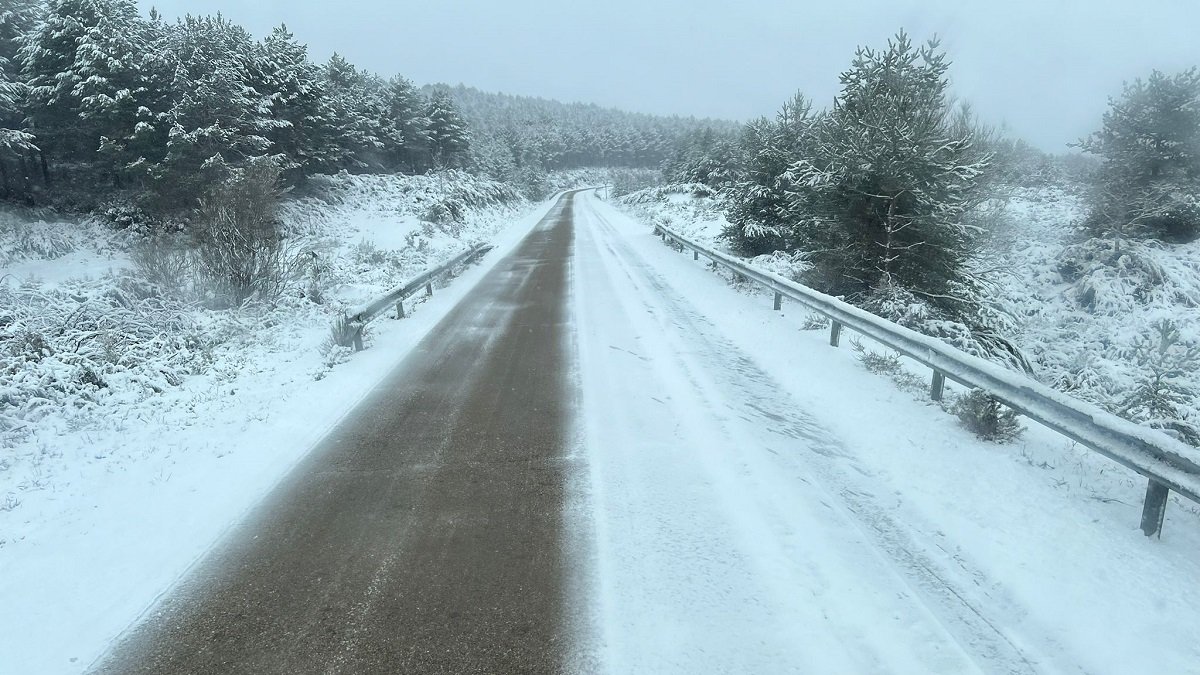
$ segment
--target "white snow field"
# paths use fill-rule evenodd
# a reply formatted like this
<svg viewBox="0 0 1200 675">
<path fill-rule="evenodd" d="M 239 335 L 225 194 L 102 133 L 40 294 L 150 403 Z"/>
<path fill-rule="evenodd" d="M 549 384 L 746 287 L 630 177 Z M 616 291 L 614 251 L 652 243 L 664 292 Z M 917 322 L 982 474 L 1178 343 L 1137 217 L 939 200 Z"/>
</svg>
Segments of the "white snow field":
<svg viewBox="0 0 1200 675">
<path fill-rule="evenodd" d="M 1171 501 L 1162 540 L 1146 539 L 1138 528 L 1144 483 L 1140 478 L 1034 424 L 1012 445 L 977 441 L 954 417 L 861 367 L 848 346 L 830 348 L 824 330 L 803 330 L 807 313 L 792 305 L 774 313 L 768 293 L 736 288 L 701 263 L 664 245 L 642 224 L 588 193 L 576 198 L 575 318 L 582 390 L 581 446 L 591 470 L 575 487 L 588 534 L 578 536 L 594 562 L 577 602 L 595 605 L 596 619 L 578 642 L 612 673 L 786 672 L 841 673 L 1200 673 L 1200 518 L 1190 504 Z"/>
<path fill-rule="evenodd" d="M 267 313 L 200 314 L 197 321 L 214 322 L 221 339 L 201 368 L 152 393 L 122 371 L 104 375 L 110 385 L 94 399 L 42 405 L 47 414 L 25 418 L 26 433 L 5 436 L 0 461 L 0 675 L 82 673 L 132 623 L 288 472 L 538 221 L 553 202 L 473 209 L 461 225 L 433 227 L 417 218 L 423 205 L 472 186 L 437 175 L 399 179 L 369 176 L 336 178 L 341 197 L 329 203 L 291 203 L 284 215 L 330 263 L 326 305 L 292 300 Z M 368 326 L 368 349 L 334 365 L 320 350 L 337 307 L 359 303 L 450 257 L 474 239 L 491 240 L 498 248 L 426 300 L 402 322 L 381 316 Z M 48 260 L 16 261 L 11 268 L 22 284 L 42 292 L 101 297 L 115 282 L 106 272 L 126 268 L 128 259 L 107 248 L 76 251 Z M 52 382 L 69 376 L 69 362 L 51 364 L 56 355 L 29 372 Z M 77 279 L 79 270 L 105 276 Z M 149 371 L 173 365 L 151 361 Z"/>
</svg>

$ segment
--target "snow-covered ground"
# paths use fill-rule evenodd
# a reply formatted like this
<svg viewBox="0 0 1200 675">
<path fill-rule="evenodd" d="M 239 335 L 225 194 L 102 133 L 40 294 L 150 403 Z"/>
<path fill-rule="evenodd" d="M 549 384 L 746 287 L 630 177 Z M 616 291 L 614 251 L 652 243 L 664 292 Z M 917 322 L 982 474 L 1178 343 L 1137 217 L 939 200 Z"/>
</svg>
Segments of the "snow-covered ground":
<svg viewBox="0 0 1200 675">
<path fill-rule="evenodd" d="M 587 195 L 578 198 L 573 313 L 582 387 L 581 446 L 591 470 L 576 487 L 579 549 L 592 553 L 580 592 L 597 615 L 581 646 L 613 672 L 1192 672 L 1200 661 L 1200 512 L 1173 499 L 1162 540 L 1146 540 L 1137 528 L 1143 480 L 1035 425 L 1009 446 L 979 442 L 940 408 L 864 369 L 850 348 L 831 349 L 801 310 L 771 311 L 771 297 L 738 287 L 657 241 L 648 226 Z M 9 350 L 17 330 L 42 329 L 31 306 L 71 330 L 43 331 L 51 349 L 25 350 L 19 363 L 6 351 L 0 387 L 0 673 L 79 673 L 249 509 L 388 371 L 537 220 L 546 209 L 489 202 L 488 185 L 437 176 L 402 180 L 372 177 L 333 178 L 322 200 L 295 201 L 285 209 L 290 227 L 323 262 L 324 305 L 294 295 L 272 309 L 212 312 L 184 304 L 137 300 L 126 239 L 94 225 L 49 224 L 21 231 L 3 252 L 1 329 Z M 339 307 L 363 301 L 477 239 L 494 239 L 501 247 L 402 321 L 377 319 L 367 351 L 350 357 L 320 348 Z M 681 195 L 644 201 L 643 213 L 710 242 L 724 222 L 705 201 Z M 1030 233 L 1012 238 L 1030 251 L 1030 280 L 1046 276 L 1057 241 Z M 1022 222 L 1053 221 L 1059 208 L 1037 194 L 1024 206 Z M 490 204 L 439 224 L 429 222 L 451 199 Z M 84 322 L 122 327 L 121 339 L 98 345 Z"/>
<path fill-rule="evenodd" d="M 850 348 L 830 349 L 825 330 L 805 330 L 808 316 L 791 305 L 773 313 L 769 294 L 733 287 L 706 266 L 663 245 L 643 223 L 589 197 L 577 199 L 576 316 L 585 412 L 581 432 L 592 475 L 576 488 L 592 509 L 595 565 L 580 601 L 597 603 L 599 616 L 583 642 L 600 644 L 597 655 L 610 672 L 738 672 L 1075 673 L 1196 672 L 1200 651 L 1200 517 L 1190 505 L 1172 501 L 1162 540 L 1145 539 L 1138 527 L 1144 480 L 1034 424 L 1013 444 L 982 443 L 935 405 L 863 369 Z"/>
<path fill-rule="evenodd" d="M 55 246 L 15 245 L 31 238 L 5 238 L 0 330 L 5 339 L 0 387 L 0 673 L 73 673 L 81 671 L 280 479 L 373 386 L 540 217 L 546 208 L 518 200 L 504 204 L 508 187 L 459 174 L 404 178 L 359 176 L 330 178 L 321 198 L 290 202 L 283 211 L 289 230 L 322 260 L 323 304 L 315 304 L 298 292 L 284 297 L 276 307 L 216 312 L 131 292 L 138 282 L 127 251 L 137 241 L 94 224 L 28 224 L 54 235 Z M 323 347 L 333 316 L 448 258 L 476 240 L 493 240 L 501 246 L 400 322 L 382 316 L 368 327 L 368 350 L 352 356 Z M 453 208 L 461 203 L 461 216 L 432 223 L 431 209 Z"/>
<path fill-rule="evenodd" d="M 987 250 L 1000 267 L 998 300 L 1018 321 L 1017 343 L 1035 365 L 1040 380 L 1111 409 L 1119 406 L 1144 371 L 1131 353 L 1135 338 L 1159 319 L 1175 320 L 1184 339 L 1200 340 L 1200 241 L 1175 246 L 1126 240 L 1119 251 L 1111 242 L 1084 239 L 1078 227 L 1086 209 L 1081 199 L 1056 188 L 1015 190 L 997 222 L 997 236 Z M 1200 392 L 1200 371 L 1183 374 L 1182 381 L 1194 391 Z M 1193 426 L 1200 426 L 1200 399 L 1189 410 Z"/>
</svg>

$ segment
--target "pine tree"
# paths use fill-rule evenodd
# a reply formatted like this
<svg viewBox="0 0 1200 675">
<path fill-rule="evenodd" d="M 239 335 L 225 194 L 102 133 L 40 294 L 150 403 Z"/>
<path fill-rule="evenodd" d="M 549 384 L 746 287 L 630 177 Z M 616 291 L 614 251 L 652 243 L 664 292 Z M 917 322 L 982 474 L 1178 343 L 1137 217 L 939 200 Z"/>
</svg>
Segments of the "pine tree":
<svg viewBox="0 0 1200 675">
<path fill-rule="evenodd" d="M 798 92 L 780 111 L 775 120 L 762 119 L 748 124 L 739 141 L 741 173 L 730 191 L 727 216 L 730 224 L 722 234 L 737 250 L 746 255 L 758 255 L 776 250 L 798 247 L 795 241 L 789 241 L 788 219 L 785 209 L 787 195 L 780 180 L 792 163 L 811 154 L 812 133 L 818 122 L 811 112 L 811 102 Z"/>
<path fill-rule="evenodd" d="M 28 114 L 42 149 L 60 161 L 91 165 L 101 164 L 114 180 L 120 181 L 121 166 L 127 158 L 122 155 L 121 146 L 135 132 L 138 111 L 148 90 L 142 77 L 140 60 L 147 48 L 144 23 L 139 17 L 135 0 L 50 0 L 44 19 L 26 42 L 22 55 L 29 100 Z"/>
<path fill-rule="evenodd" d="M 465 123 L 458 111 L 449 93 L 443 90 L 437 90 L 429 99 L 426 115 L 429 121 L 428 131 L 435 164 L 441 167 L 453 167 L 462 166 L 465 162 L 470 143 L 470 137 Z"/>
<path fill-rule="evenodd" d="M 121 140 L 119 158 L 126 162 L 122 168 L 126 175 L 142 184 L 154 178 L 153 169 L 160 165 L 166 155 L 171 123 L 170 111 L 173 104 L 172 84 L 176 73 L 178 61 L 172 49 L 174 45 L 172 27 L 164 22 L 156 10 L 151 8 L 148 21 L 143 24 L 146 49 L 137 59 L 144 89 L 138 97 L 140 104 L 136 112 L 136 121 L 132 133 Z"/>
<path fill-rule="evenodd" d="M 1200 71 L 1194 68 L 1171 77 L 1154 70 L 1146 81 L 1139 79 L 1126 85 L 1120 98 L 1110 99 L 1110 108 L 1104 115 L 1103 128 L 1080 142 L 1080 148 L 1103 159 L 1093 206 L 1087 222 L 1096 234 L 1159 238 L 1169 241 L 1190 241 L 1200 236 Z"/>
<path fill-rule="evenodd" d="M 390 159 L 390 164 L 393 169 L 415 174 L 427 171 L 432 166 L 432 145 L 429 131 L 430 121 L 425 114 L 426 101 L 409 79 L 397 76 L 389 81 L 386 94 L 387 106 L 387 127 L 392 138 L 391 146 L 394 150 Z"/>
<path fill-rule="evenodd" d="M 27 90 L 21 71 L 20 44 L 40 19 L 42 7 L 38 0 L 12 0 L 0 8 L 0 197 L 9 199 L 21 193 L 28 198 L 32 188 L 27 181 L 31 157 L 38 151 L 35 137 L 26 130 L 24 121 Z"/>
<path fill-rule="evenodd" d="M 806 240 L 824 290 L 883 307 L 898 291 L 957 315 L 969 313 L 976 299 L 964 284 L 974 234 L 963 222 L 963 215 L 981 199 L 980 181 L 990 156 L 976 146 L 977 135 L 967 111 L 954 112 L 946 97 L 948 61 L 935 40 L 916 48 L 902 31 L 883 52 L 860 47 L 850 69 L 841 75 L 842 91 L 812 137 L 812 156 L 799 158 L 787 172 L 789 199 L 784 208 L 799 238 Z"/>
<path fill-rule="evenodd" d="M 358 171 L 382 170 L 385 160 L 387 138 L 385 134 L 384 121 L 386 117 L 385 86 L 379 78 L 359 70 L 336 52 L 324 67 L 324 85 L 327 92 L 338 152 L 330 169 L 346 169 Z"/>
<path fill-rule="evenodd" d="M 265 97 L 272 122 L 264 136 L 271 142 L 270 152 L 278 157 L 283 174 L 292 182 L 331 163 L 336 154 L 334 131 L 320 68 L 309 60 L 306 46 L 297 42 L 291 32 L 282 24 L 255 47 L 251 70 L 253 89 Z"/>
<path fill-rule="evenodd" d="M 1141 369 L 1138 374 L 1135 388 L 1120 405 L 1118 413 L 1135 421 L 1171 432 L 1190 444 L 1200 446 L 1200 422 L 1192 418 L 1190 411 L 1195 410 L 1198 393 L 1188 385 L 1188 376 L 1200 368 L 1200 346 L 1183 341 L 1177 322 L 1163 318 L 1136 338 L 1128 355 Z"/>
<path fill-rule="evenodd" d="M 252 158 L 266 154 L 271 145 L 268 135 L 282 124 L 272 118 L 269 99 L 254 89 L 252 82 L 253 43 L 247 31 L 219 15 L 203 17 L 186 16 L 170 32 L 171 52 L 175 59 L 174 77 L 170 87 L 171 102 L 164 121 L 168 128 L 165 157 L 153 170 L 159 194 L 169 205 L 192 204 L 211 185 L 226 178 L 230 167 L 241 166 Z"/>
</svg>

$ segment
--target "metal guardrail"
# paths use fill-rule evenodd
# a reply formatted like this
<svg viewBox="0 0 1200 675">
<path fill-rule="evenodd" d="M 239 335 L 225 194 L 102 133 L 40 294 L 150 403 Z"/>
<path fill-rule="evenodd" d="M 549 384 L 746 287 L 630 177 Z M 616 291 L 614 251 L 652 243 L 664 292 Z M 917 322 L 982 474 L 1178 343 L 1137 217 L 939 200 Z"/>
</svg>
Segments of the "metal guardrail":
<svg viewBox="0 0 1200 675">
<path fill-rule="evenodd" d="M 398 319 L 405 316 L 403 301 L 423 288 L 429 296 L 433 294 L 432 281 L 457 266 L 468 263 L 494 248 L 492 244 L 478 244 L 454 258 L 413 278 L 400 287 L 360 307 L 347 312 L 343 323 L 352 333 L 351 338 L 357 351 L 362 349 L 361 333 L 364 326 L 381 312 L 394 304 Z M 579 188 L 562 190 L 556 193 L 548 200 L 556 203 L 565 195 L 604 186 L 595 186 L 588 188 Z"/>
<path fill-rule="evenodd" d="M 347 333 L 347 341 L 352 342 L 357 352 L 362 349 L 362 332 L 365 324 L 389 307 L 395 305 L 397 318 L 405 317 L 403 301 L 424 288 L 428 296 L 433 294 L 433 280 L 458 266 L 468 263 L 494 248 L 489 244 L 478 244 L 439 266 L 428 270 L 408 281 L 404 285 L 389 292 L 364 305 L 349 311 L 344 320 Z"/>
<path fill-rule="evenodd" d="M 844 327 L 872 339 L 932 369 L 930 395 L 933 400 L 941 400 L 946 378 L 968 387 L 982 389 L 1012 409 L 1149 479 L 1140 526 L 1147 536 L 1160 535 L 1170 490 L 1200 504 L 1200 451 L 1164 433 L 1132 423 L 988 361 L 964 353 L 943 342 L 885 320 L 831 296 L 825 295 L 778 275 L 748 265 L 735 258 L 696 243 L 664 227 L 655 226 L 655 234 L 693 251 L 693 260 L 702 256 L 774 292 L 774 309 L 779 310 L 785 296 L 828 318 L 831 322 L 830 345 L 836 347 Z"/>
</svg>

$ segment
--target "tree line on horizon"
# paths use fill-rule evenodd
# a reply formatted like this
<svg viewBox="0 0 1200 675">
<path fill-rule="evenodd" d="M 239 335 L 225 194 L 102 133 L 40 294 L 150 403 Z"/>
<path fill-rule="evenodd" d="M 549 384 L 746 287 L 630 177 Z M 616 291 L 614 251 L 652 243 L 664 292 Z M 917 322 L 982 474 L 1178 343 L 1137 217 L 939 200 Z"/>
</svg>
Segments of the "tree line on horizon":
<svg viewBox="0 0 1200 675">
<path fill-rule="evenodd" d="M 51 203 L 49 191 L 75 194 L 85 207 L 108 192 L 135 191 L 145 194 L 141 205 L 170 211 L 172 205 L 191 204 L 205 189 L 254 158 L 273 157 L 287 181 L 294 183 L 313 173 L 352 172 L 420 172 L 465 165 L 471 140 L 464 121 L 445 91 L 424 95 L 404 76 L 385 78 L 359 69 L 336 53 L 324 65 L 311 62 L 305 47 L 282 25 L 257 42 L 243 28 L 221 16 L 186 16 L 171 24 L 153 11 L 143 19 L 134 0 L 11 0 L 0 14 L 0 196 L 32 203 Z"/>
<path fill-rule="evenodd" d="M 400 74 L 386 78 L 359 68 L 336 53 L 325 63 L 313 63 L 306 47 L 282 24 L 260 40 L 223 16 L 186 16 L 170 23 L 153 11 L 141 17 L 135 0 L 9 0 L 0 11 L 0 200 L 92 210 L 117 194 L 147 212 L 169 214 L 193 208 L 202 195 L 258 158 L 271 157 L 287 185 L 302 185 L 308 176 L 340 172 L 416 174 L 455 167 L 520 186 L 532 197 L 540 197 L 547 171 L 595 166 L 657 168 L 684 135 L 705 126 L 732 128 L 731 123 L 635 114 L 586 104 L 570 104 L 441 85 L 419 87 Z"/>
</svg>

